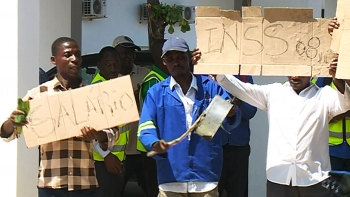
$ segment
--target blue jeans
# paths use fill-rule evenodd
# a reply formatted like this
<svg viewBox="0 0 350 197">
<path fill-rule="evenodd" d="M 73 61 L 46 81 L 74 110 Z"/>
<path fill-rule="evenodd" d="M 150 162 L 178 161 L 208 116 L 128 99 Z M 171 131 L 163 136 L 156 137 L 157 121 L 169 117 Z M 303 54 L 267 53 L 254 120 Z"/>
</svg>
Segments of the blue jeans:
<svg viewBox="0 0 350 197">
<path fill-rule="evenodd" d="M 81 190 L 68 191 L 68 189 L 67 188 L 59 189 L 43 188 L 39 188 L 38 191 L 39 194 L 38 197 L 97 197 L 98 195 L 98 188 Z"/>
</svg>

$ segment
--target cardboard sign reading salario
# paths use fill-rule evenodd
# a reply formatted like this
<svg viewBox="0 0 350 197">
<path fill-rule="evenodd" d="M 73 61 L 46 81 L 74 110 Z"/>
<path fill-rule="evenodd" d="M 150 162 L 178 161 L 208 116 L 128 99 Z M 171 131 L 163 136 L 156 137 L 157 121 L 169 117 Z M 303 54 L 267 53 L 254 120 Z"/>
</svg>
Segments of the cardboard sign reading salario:
<svg viewBox="0 0 350 197">
<path fill-rule="evenodd" d="M 27 125 L 23 127 L 23 132 L 27 147 L 32 147 L 47 143 L 81 135 L 81 129 L 85 126 L 90 126 L 98 131 L 104 129 L 114 127 L 123 124 L 138 121 L 139 117 L 138 108 L 136 103 L 132 86 L 130 76 L 122 77 L 76 89 L 60 92 L 47 92 L 41 93 L 39 97 L 30 100 L 30 111 L 27 117 L 28 121 Z"/>
<path fill-rule="evenodd" d="M 218 7 L 196 7 L 196 21 L 197 45 L 200 49 L 202 53 L 202 57 L 198 65 L 194 67 L 194 72 L 200 74 L 233 74 L 252 75 L 275 76 L 329 76 L 328 66 L 334 56 L 330 50 L 331 38 L 327 30 L 330 19 L 313 19 L 313 9 L 285 8 L 265 8 L 263 17 L 261 7 L 243 7 L 242 12 L 242 18 L 239 11 L 227 10 L 222 10 Z"/>
</svg>

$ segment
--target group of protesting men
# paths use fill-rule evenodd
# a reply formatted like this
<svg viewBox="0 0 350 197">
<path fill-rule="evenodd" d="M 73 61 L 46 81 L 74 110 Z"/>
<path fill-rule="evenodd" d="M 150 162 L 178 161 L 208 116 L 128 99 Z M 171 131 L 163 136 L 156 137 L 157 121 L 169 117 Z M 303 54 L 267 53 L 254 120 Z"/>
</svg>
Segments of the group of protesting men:
<svg viewBox="0 0 350 197">
<path fill-rule="evenodd" d="M 140 121 L 99 131 L 88 126 L 82 127 L 80 136 L 41 145 L 40 163 L 38 183 L 39 197 L 104 197 L 121 196 L 126 183 L 132 173 L 136 173 L 146 196 L 173 197 L 217 197 L 226 189 L 228 196 L 247 197 L 249 144 L 250 133 L 249 120 L 256 114 L 256 108 L 266 111 L 269 118 L 269 131 L 266 170 L 267 180 L 267 197 L 330 197 L 333 193 L 321 184 L 329 177 L 328 173 L 331 169 L 328 144 L 329 138 L 328 123 L 345 120 L 345 113 L 350 110 L 350 81 L 335 78 L 337 59 L 330 63 L 329 70 L 332 77 L 332 86 L 319 87 L 306 76 L 289 76 L 287 82 L 264 85 L 255 85 L 244 82 L 245 76 L 220 75 L 205 76 L 193 74 L 193 67 L 202 56 L 198 48 L 191 53 L 185 40 L 177 37 L 156 41 L 150 47 L 155 64 L 151 70 L 134 65 L 135 50 L 141 50 L 128 36 L 119 36 L 113 42 L 113 46 L 104 47 L 100 52 L 97 64 L 99 71 L 95 76 L 91 83 L 99 83 L 125 75 L 130 75 L 140 113 Z M 55 78 L 29 91 L 22 100 L 36 99 L 42 92 L 50 93 L 70 90 L 85 86 L 80 76 L 81 52 L 76 41 L 65 36 L 53 41 L 51 62 L 57 67 L 57 74 Z M 206 140 L 194 132 L 175 146 L 170 146 L 168 142 L 181 136 L 196 120 L 217 94 L 228 101 L 235 97 L 234 105 L 212 140 Z M 24 113 L 16 109 L 1 126 L 1 137 L 8 141 L 15 139 L 18 135 L 18 128 L 27 124 L 27 120 L 16 122 L 15 117 Z M 335 19 L 330 25 L 330 33 L 340 25 Z M 152 150 L 159 153 L 151 158 L 146 153 Z M 340 144 L 349 149 L 348 145 L 341 140 Z"/>
</svg>

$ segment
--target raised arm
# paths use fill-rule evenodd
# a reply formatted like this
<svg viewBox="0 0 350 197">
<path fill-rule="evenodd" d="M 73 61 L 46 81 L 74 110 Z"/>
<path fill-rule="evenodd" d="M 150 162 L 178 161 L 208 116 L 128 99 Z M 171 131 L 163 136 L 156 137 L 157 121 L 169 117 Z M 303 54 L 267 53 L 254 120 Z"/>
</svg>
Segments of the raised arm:
<svg viewBox="0 0 350 197">
<path fill-rule="evenodd" d="M 257 111 L 257 108 L 247 103 L 242 101 L 237 98 L 236 97 L 234 101 L 237 106 L 241 109 L 241 113 L 242 119 L 248 120 L 252 119 L 255 115 Z M 246 80 L 247 81 L 243 81 L 241 76 L 240 80 L 244 82 L 247 82 L 251 84 L 254 84 L 252 76 L 245 76 Z"/>
<path fill-rule="evenodd" d="M 338 79 L 334 76 L 336 76 L 337 64 L 337 58 L 336 58 L 331 61 L 329 68 L 329 71 L 333 79 L 334 84 L 337 89 L 337 93 L 331 92 L 330 88 L 325 90 L 330 92 L 325 93 L 328 100 L 330 115 L 332 117 L 334 117 L 338 115 L 346 112 L 350 110 L 350 88 L 348 84 L 348 80 Z M 333 96 L 330 95 L 335 95 Z"/>
<path fill-rule="evenodd" d="M 258 108 L 263 110 L 267 110 L 268 98 L 269 93 L 272 85 L 264 85 L 264 86 L 247 83 L 242 82 L 238 79 L 235 77 L 231 75 L 217 75 L 216 78 L 217 82 L 225 89 L 231 94 L 243 101 L 248 103 Z"/>
</svg>

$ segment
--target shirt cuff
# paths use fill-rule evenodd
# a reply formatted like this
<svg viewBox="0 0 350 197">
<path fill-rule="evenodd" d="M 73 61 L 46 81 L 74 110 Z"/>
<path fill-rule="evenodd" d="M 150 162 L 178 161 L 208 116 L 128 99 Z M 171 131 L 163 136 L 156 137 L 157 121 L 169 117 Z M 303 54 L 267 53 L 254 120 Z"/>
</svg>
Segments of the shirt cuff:
<svg viewBox="0 0 350 197">
<path fill-rule="evenodd" d="M 15 132 L 13 133 L 12 134 L 12 135 L 7 138 L 2 138 L 3 141 L 8 142 L 9 142 L 17 138 L 17 136 Z"/>
<path fill-rule="evenodd" d="M 9 137 L 5 138 L 6 137 L 1 137 L 3 141 L 8 142 L 9 142 L 17 138 L 18 135 L 17 134 L 16 128 L 15 130 Z M 3 125 L 7 120 L 6 118 L 2 123 L 0 127 L 0 137 L 1 135 L 1 130 Z"/>
<path fill-rule="evenodd" d="M 218 75 L 217 74 L 216 79 L 217 82 L 221 82 L 225 79 L 225 75 Z"/>
<path fill-rule="evenodd" d="M 111 152 L 108 150 L 105 151 L 101 149 L 101 148 L 98 141 L 94 140 L 93 141 L 93 147 L 96 152 L 97 152 L 104 158 Z"/>
<path fill-rule="evenodd" d="M 104 130 L 103 131 L 107 134 L 108 144 L 108 150 L 111 150 L 113 147 L 116 141 L 118 140 L 119 136 L 119 131 L 118 127 L 114 127 L 116 128 L 112 128 Z"/>
</svg>

